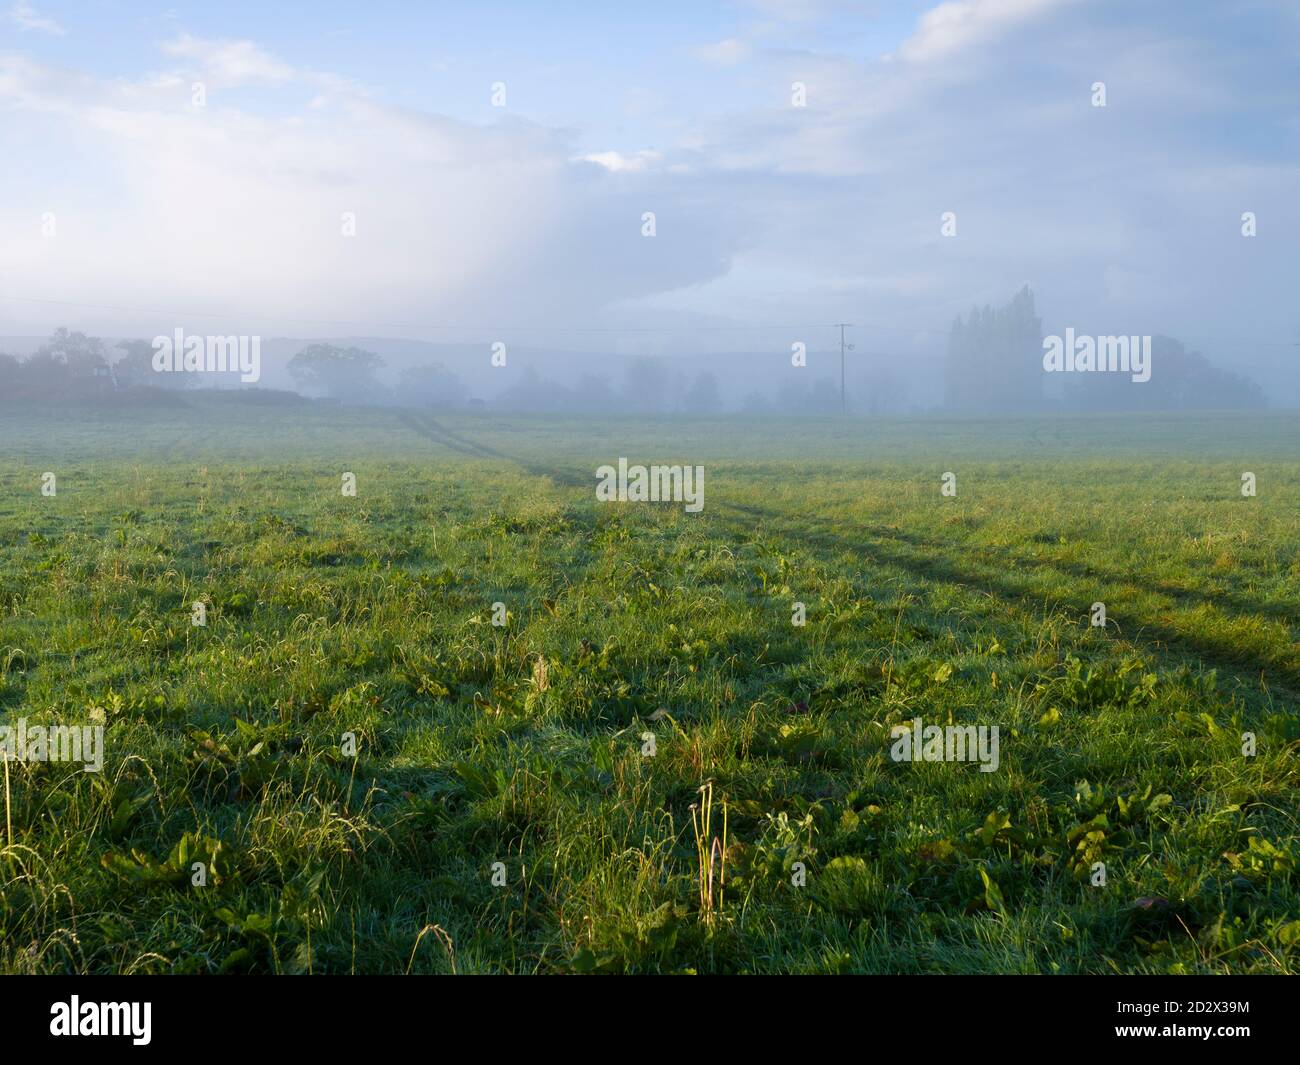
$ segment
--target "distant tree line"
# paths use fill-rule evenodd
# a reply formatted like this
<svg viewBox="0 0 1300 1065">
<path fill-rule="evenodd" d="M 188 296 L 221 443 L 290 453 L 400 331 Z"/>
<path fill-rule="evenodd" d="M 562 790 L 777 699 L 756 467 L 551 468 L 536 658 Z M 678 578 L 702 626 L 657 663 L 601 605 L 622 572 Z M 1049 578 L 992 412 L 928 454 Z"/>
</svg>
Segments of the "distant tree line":
<svg viewBox="0 0 1300 1065">
<path fill-rule="evenodd" d="M 97 399 L 116 392 L 181 386 L 187 382 L 184 375 L 159 375 L 152 372 L 152 348 L 147 341 L 122 341 L 110 349 L 102 339 L 60 328 L 28 358 L 21 360 L 9 354 L 0 353 L 0 398 L 58 402 L 82 399 Z"/>
<path fill-rule="evenodd" d="M 1061 404 L 1067 410 L 1085 411 L 1124 410 L 1255 409 L 1267 406 L 1263 392 L 1255 381 L 1214 366 L 1207 358 L 1169 336 L 1155 335 L 1151 339 L 1152 377 L 1147 383 L 1133 384 L 1127 375 L 1111 373 L 1079 373 L 1068 375 Z"/>
<path fill-rule="evenodd" d="M 1001 308 L 976 308 L 952 322 L 945 366 L 945 408 L 955 412 L 986 413 L 1044 412 L 1054 410 L 1097 411 L 1223 409 L 1249 409 L 1267 406 L 1262 390 L 1249 378 L 1221 369 L 1171 336 L 1151 336 L 1151 375 L 1148 381 L 1134 382 L 1129 373 L 1097 372 L 1046 373 L 1043 368 L 1043 333 L 1031 290 L 1026 285 Z"/>
<path fill-rule="evenodd" d="M 542 375 L 534 366 L 526 367 L 520 379 L 493 397 L 490 406 L 499 410 L 568 413 L 711 414 L 721 412 L 723 404 L 716 374 L 706 370 L 689 379 L 660 360 L 641 358 L 628 365 L 621 386 L 617 387 L 607 378 L 585 373 L 571 386 Z M 454 371 L 439 362 L 402 369 L 393 388 L 385 387 L 377 374 L 386 365 L 379 355 L 353 347 L 313 344 L 296 354 L 286 367 L 299 386 L 310 393 L 349 403 L 382 403 L 435 408 L 463 407 L 469 400 L 469 390 Z"/>
<path fill-rule="evenodd" d="M 1043 336 L 1032 293 L 1026 285 L 1004 307 L 974 309 L 951 325 L 946 363 L 944 405 L 949 411 L 970 413 L 1261 408 L 1266 405 L 1262 390 L 1248 378 L 1223 370 L 1173 337 L 1153 336 L 1151 343 L 1151 380 L 1135 384 L 1128 374 L 1091 372 L 1048 374 L 1043 369 Z M 215 384 L 216 374 L 155 372 L 153 344 L 140 338 L 110 345 L 99 338 L 61 328 L 25 360 L 0 352 L 0 400 L 56 402 L 174 402 L 178 391 Z M 489 399 L 493 409 L 524 412 L 709 416 L 725 411 L 719 376 L 709 369 L 689 374 L 669 360 L 644 357 L 628 362 L 619 381 L 587 372 L 571 383 L 554 380 L 530 365 L 515 382 Z M 455 409 L 474 403 L 468 387 L 452 368 L 436 362 L 402 368 L 391 386 L 380 379 L 386 365 L 381 355 L 356 347 L 314 342 L 293 355 L 286 369 L 304 395 L 350 404 Z M 831 415 L 842 409 L 838 378 L 801 375 L 767 393 L 753 387 L 731 409 L 750 415 Z M 903 394 L 888 368 L 878 364 L 850 383 L 848 409 L 858 415 L 902 410 Z M 243 390 L 245 397 L 294 400 L 292 393 Z"/>
</svg>

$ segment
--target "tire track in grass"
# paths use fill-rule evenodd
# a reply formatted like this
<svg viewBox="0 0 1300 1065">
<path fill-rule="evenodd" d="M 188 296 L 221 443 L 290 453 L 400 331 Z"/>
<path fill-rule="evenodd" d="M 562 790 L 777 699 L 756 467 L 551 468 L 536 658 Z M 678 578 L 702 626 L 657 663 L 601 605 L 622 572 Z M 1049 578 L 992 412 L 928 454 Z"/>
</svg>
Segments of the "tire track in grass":
<svg viewBox="0 0 1300 1065">
<path fill-rule="evenodd" d="M 493 459 L 514 464 L 533 475 L 546 477 L 558 486 L 565 488 L 578 488 L 588 483 L 587 479 L 576 472 L 562 470 L 527 460 L 479 443 L 442 425 L 431 416 L 404 412 L 398 416 L 403 425 L 412 431 L 430 441 L 467 456 L 483 459 Z"/>
<path fill-rule="evenodd" d="M 828 532 L 812 530 L 807 526 L 826 525 L 821 519 L 800 519 L 805 528 L 773 530 L 780 536 L 796 536 L 802 545 L 812 544 L 824 550 L 868 554 L 876 561 L 884 562 L 928 583 L 942 583 L 971 586 L 993 593 L 1004 604 L 1022 609 L 1048 602 L 1073 608 L 1076 604 L 1064 602 L 1055 594 L 1045 600 L 1042 594 L 1020 589 L 991 575 L 958 565 L 937 545 L 874 526 L 865 531 L 877 539 L 869 543 L 854 542 Z M 1241 657 L 1221 644 L 1192 637 L 1145 618 L 1141 630 L 1125 638 L 1129 644 L 1163 658 L 1172 653 L 1218 670 L 1250 689 L 1257 689 L 1261 678 L 1266 679 L 1271 694 L 1300 705 L 1300 667 Z M 793 519 L 787 514 L 749 505 L 723 503 L 722 508 L 732 510 L 749 521 L 789 522 Z M 881 541 L 903 542 L 910 549 L 928 552 L 928 561 L 920 561 L 913 555 Z"/>
<path fill-rule="evenodd" d="M 1065 574 L 1079 581 L 1114 584 L 1137 581 L 1147 590 L 1168 597 L 1187 609 L 1229 606 L 1234 616 L 1266 618 L 1292 624 L 1300 614 L 1300 606 L 1252 600 L 1232 591 L 1200 592 L 1139 573 L 1127 577 L 1090 563 L 1017 555 L 1010 549 L 1001 549 L 995 546 L 966 544 L 967 548 L 982 561 L 999 568 L 1017 568 Z M 941 545 L 893 526 L 867 523 L 856 525 L 865 533 L 905 543 L 919 550 L 942 552 Z M 808 518 L 807 524 L 824 528 L 835 526 L 828 519 Z M 747 509 L 756 516 L 763 516 L 765 512 L 753 507 Z"/>
<path fill-rule="evenodd" d="M 941 546 L 890 528 L 870 526 L 863 531 L 876 539 L 871 543 L 854 542 L 827 530 L 828 520 L 724 501 L 712 504 L 712 509 L 732 512 L 751 525 L 730 531 L 752 532 L 754 520 L 801 524 L 799 529 L 776 529 L 778 536 L 796 536 L 801 545 L 813 544 L 824 549 L 867 554 L 923 583 L 973 586 L 992 593 L 1007 606 L 1023 610 L 1041 603 L 1044 596 L 1017 588 L 1007 582 L 953 562 Z M 1144 619 L 1141 630 L 1126 638 L 1132 646 L 1162 659 L 1171 653 L 1220 671 L 1252 691 L 1258 688 L 1261 680 L 1268 682 L 1270 694 L 1300 705 L 1300 667 L 1245 658 L 1216 642 L 1198 639 L 1153 621 Z M 456 451 L 513 462 L 531 473 L 551 479 L 557 486 L 572 487 L 590 482 L 571 472 L 537 462 L 527 462 L 448 430 L 426 416 L 427 427 L 415 431 Z M 1076 577 L 1069 569 L 1035 559 L 1034 566 Z M 920 561 L 906 549 L 927 552 L 929 561 Z M 1051 596 L 1058 606 L 1074 606 Z"/>
<path fill-rule="evenodd" d="M 577 474 L 523 461 L 519 458 L 482 444 L 444 427 L 431 416 L 403 411 L 397 416 L 402 425 L 430 442 L 471 458 L 492 460 L 517 466 L 533 475 L 546 477 L 561 488 L 575 488 L 587 482 Z M 598 562 L 601 554 L 591 548 L 591 541 L 597 531 L 596 515 L 592 512 L 589 519 L 580 526 L 583 532 L 585 560 L 576 560 L 572 569 L 561 568 L 565 595 L 574 589 L 579 591 Z"/>
</svg>

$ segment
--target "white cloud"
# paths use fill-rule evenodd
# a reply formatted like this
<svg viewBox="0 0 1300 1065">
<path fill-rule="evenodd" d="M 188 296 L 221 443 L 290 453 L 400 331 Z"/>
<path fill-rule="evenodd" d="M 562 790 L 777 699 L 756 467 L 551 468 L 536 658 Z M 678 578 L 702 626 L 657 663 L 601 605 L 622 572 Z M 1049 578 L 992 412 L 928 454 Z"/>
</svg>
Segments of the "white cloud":
<svg viewBox="0 0 1300 1065">
<path fill-rule="evenodd" d="M 903 58 L 918 62 L 947 57 L 970 46 L 986 42 L 1002 30 L 1042 14 L 1069 0 L 947 0 L 922 15 L 915 33 L 902 44 L 899 51 Z"/>
<path fill-rule="evenodd" d="M 163 43 L 160 48 L 168 55 L 193 62 L 201 73 L 216 85 L 230 87 L 258 84 L 279 84 L 291 80 L 294 75 L 293 69 L 256 46 L 253 42 L 245 40 L 217 40 L 197 38 L 186 33 L 173 40 Z"/>
<path fill-rule="evenodd" d="M 735 239 L 714 212 L 667 187 L 646 187 L 658 155 L 651 151 L 595 153 L 591 165 L 574 149 L 573 135 L 512 117 L 483 127 L 346 94 L 323 101 L 288 92 L 269 115 L 228 106 L 192 108 L 187 81 L 154 77 L 131 83 L 102 81 L 13 56 L 0 56 L 0 142 L 19 129 L 38 129 L 48 157 L 27 159 L 27 170 L 0 204 L 0 274 L 7 294 L 85 304 L 85 327 L 105 331 L 92 308 L 112 305 L 228 314 L 249 333 L 261 322 L 332 321 L 464 324 L 467 328 L 589 320 L 605 306 L 704 281 L 725 269 Z M 202 45 L 185 38 L 170 54 L 191 58 L 224 83 L 291 87 L 301 74 L 253 46 Z M 658 210 L 662 233 L 653 241 L 640 237 L 641 213 Z M 43 238 L 38 222 L 47 210 L 59 218 L 57 239 Z M 356 215 L 356 237 L 341 236 L 342 213 Z M 93 170 L 67 171 L 68 159 L 93 160 Z"/>
<path fill-rule="evenodd" d="M 712 44 L 698 46 L 692 49 L 692 53 L 700 60 L 713 65 L 725 67 L 738 65 L 750 57 L 753 51 L 750 44 L 735 38 L 728 38 Z"/>
<path fill-rule="evenodd" d="M 628 155 L 613 150 L 599 153 L 590 153 L 579 157 L 584 161 L 598 164 L 613 173 L 643 171 L 649 165 L 659 162 L 662 158 L 661 153 L 650 150 L 644 150 Z"/>
<path fill-rule="evenodd" d="M 23 0 L 19 0 L 9 8 L 7 14 L 9 20 L 24 31 L 33 31 L 59 35 L 64 35 L 66 31 L 61 24 L 52 18 L 41 14 Z"/>
</svg>

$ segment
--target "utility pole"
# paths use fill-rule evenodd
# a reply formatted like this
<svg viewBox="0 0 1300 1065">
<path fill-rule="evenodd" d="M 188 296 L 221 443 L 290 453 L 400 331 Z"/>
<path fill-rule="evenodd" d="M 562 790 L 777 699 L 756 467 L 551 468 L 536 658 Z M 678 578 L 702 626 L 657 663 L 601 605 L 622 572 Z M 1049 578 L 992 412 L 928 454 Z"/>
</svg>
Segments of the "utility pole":
<svg viewBox="0 0 1300 1065">
<path fill-rule="evenodd" d="M 844 330 L 853 323 L 836 323 L 840 331 L 841 365 L 841 414 L 845 416 L 847 412 L 846 395 L 846 350 L 853 350 L 854 344 L 846 343 Z"/>
</svg>

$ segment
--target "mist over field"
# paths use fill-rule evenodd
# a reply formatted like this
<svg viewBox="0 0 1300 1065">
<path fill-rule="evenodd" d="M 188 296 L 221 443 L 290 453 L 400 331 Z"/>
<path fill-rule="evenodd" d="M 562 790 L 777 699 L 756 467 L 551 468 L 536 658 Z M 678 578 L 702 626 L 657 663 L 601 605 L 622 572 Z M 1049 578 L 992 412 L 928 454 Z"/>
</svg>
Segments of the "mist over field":
<svg viewBox="0 0 1300 1065">
<path fill-rule="evenodd" d="M 10 10 L 0 46 L 0 131 L 15 158 L 0 205 L 0 351 L 25 359 L 59 327 L 106 339 L 105 361 L 121 357 L 115 343 L 174 333 L 263 338 L 266 388 L 300 388 L 287 363 L 312 341 L 378 353 L 388 389 L 409 369 L 440 364 L 453 372 L 440 398 L 599 412 L 625 392 L 644 408 L 668 413 L 714 406 L 732 410 L 835 408 L 843 321 L 855 414 L 964 409 L 1300 407 L 1300 321 L 1294 308 L 1297 11 L 1287 3 L 1083 3 L 1061 0 L 670 5 L 657 17 L 598 15 L 568 3 L 495 21 L 485 13 L 380 8 L 363 24 L 332 8 L 312 31 L 241 4 L 196 26 L 183 10 L 61 18 Z M 1165 337 L 1148 385 L 1074 389 L 1042 372 L 1040 336 L 1077 334 Z M 626 375 L 637 358 L 655 358 L 648 394 Z M 796 344 L 807 350 L 806 373 L 788 373 Z M 991 322 L 1003 310 L 1021 319 L 1009 333 Z M 510 353 L 503 367 L 489 362 L 495 343 Z"/>
<path fill-rule="evenodd" d="M 1300 8 L 1282 1 L 743 0 L 597 9 L 588 4 L 113 5 L 0 3 L 0 763 L 0 974 L 1295 974 L 1300 962 L 1300 329 L 1295 248 L 1300 237 Z"/>
</svg>

